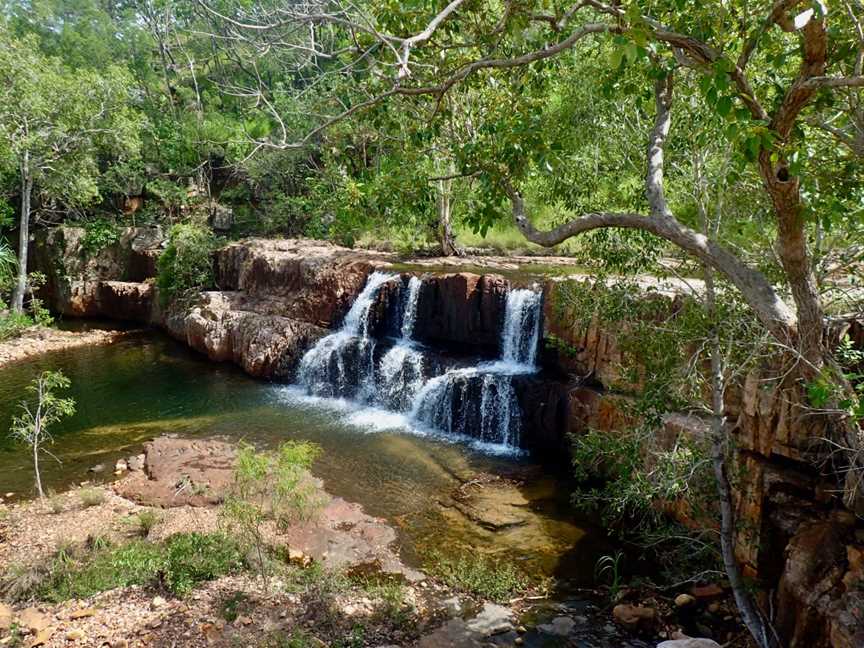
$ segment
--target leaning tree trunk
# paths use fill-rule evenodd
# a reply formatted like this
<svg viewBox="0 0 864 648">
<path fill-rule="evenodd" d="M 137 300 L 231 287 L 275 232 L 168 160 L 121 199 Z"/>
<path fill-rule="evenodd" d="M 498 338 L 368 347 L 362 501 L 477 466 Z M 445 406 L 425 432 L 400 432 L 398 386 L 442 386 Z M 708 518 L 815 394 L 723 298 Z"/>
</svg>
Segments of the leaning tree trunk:
<svg viewBox="0 0 864 648">
<path fill-rule="evenodd" d="M 29 225 L 33 182 L 29 162 L 29 153 L 25 151 L 23 157 L 20 168 L 21 178 L 21 201 L 17 280 L 13 293 L 11 308 L 14 313 L 23 313 L 24 298 L 27 287 L 27 262 L 29 239 Z"/>
</svg>

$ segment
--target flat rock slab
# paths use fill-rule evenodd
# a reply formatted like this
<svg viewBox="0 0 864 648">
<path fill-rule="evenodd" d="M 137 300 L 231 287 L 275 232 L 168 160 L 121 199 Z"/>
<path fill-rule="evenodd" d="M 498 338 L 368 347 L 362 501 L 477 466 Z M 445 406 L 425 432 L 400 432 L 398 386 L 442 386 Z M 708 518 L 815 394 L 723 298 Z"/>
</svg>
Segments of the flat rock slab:
<svg viewBox="0 0 864 648">
<path fill-rule="evenodd" d="M 114 486 L 116 492 L 121 496 L 143 505 L 167 508 L 189 505 L 194 506 L 206 506 L 220 503 L 233 480 L 233 466 L 237 449 L 231 444 L 211 439 L 201 440 L 160 437 L 144 445 L 144 471 L 134 473 Z"/>
<path fill-rule="evenodd" d="M 332 568 L 348 568 L 397 574 L 412 582 L 423 580 L 425 575 L 402 564 L 398 557 L 389 547 L 396 539 L 396 532 L 386 521 L 366 514 L 360 505 L 348 502 L 338 497 L 331 497 L 322 492 L 329 499 L 318 516 L 312 521 L 294 525 L 284 530 L 280 536 L 291 548 L 299 550 L 314 560 Z"/>
<path fill-rule="evenodd" d="M 421 638 L 417 644 L 417 648 L 480 648 L 489 644 L 489 638 L 513 631 L 513 611 L 508 608 L 486 602 L 476 617 L 466 620 L 459 618 L 453 619 L 430 634 Z"/>
</svg>

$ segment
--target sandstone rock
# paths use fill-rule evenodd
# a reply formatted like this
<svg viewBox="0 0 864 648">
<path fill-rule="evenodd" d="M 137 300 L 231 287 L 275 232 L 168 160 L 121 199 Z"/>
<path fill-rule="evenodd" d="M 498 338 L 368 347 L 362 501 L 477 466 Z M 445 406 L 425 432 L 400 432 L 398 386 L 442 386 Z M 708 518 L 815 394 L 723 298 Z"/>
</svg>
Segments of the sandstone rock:
<svg viewBox="0 0 864 648">
<path fill-rule="evenodd" d="M 82 630 L 78 629 L 74 629 L 66 632 L 66 640 L 72 642 L 79 641 L 85 638 L 85 634 Z"/>
<path fill-rule="evenodd" d="M 615 621 L 624 626 L 629 628 L 646 627 L 652 626 L 656 618 L 656 612 L 653 608 L 629 604 L 618 604 L 613 609 L 612 613 Z"/>
<path fill-rule="evenodd" d="M 54 627 L 50 626 L 35 632 L 35 636 L 25 643 L 26 648 L 34 648 L 37 646 L 41 646 L 47 643 L 53 636 L 56 630 Z"/>
<path fill-rule="evenodd" d="M 222 232 L 228 231 L 233 227 L 234 221 L 234 211 L 229 207 L 218 204 L 214 204 L 211 209 L 210 221 L 210 225 L 214 230 Z"/>
<path fill-rule="evenodd" d="M 303 568 L 308 567 L 312 562 L 312 558 L 299 549 L 289 548 L 288 553 L 289 563 L 290 563 Z"/>
<path fill-rule="evenodd" d="M 677 596 L 674 600 L 675 606 L 679 608 L 687 607 L 696 602 L 696 598 L 690 594 L 682 593 Z"/>
<path fill-rule="evenodd" d="M 468 273 L 431 276 L 425 281 L 418 300 L 415 336 L 417 340 L 448 345 L 464 345 L 474 349 L 485 348 L 487 352 L 497 353 L 500 340 L 500 324 L 504 318 L 506 295 L 510 285 L 508 281 L 499 275 L 479 275 Z"/>
<path fill-rule="evenodd" d="M 91 607 L 87 608 L 82 608 L 74 611 L 70 613 L 69 617 L 73 620 L 95 616 L 96 610 Z"/>
<path fill-rule="evenodd" d="M 690 591 L 693 597 L 700 600 L 708 600 L 718 598 L 724 596 L 724 590 L 719 585 L 711 583 L 706 585 L 697 586 L 693 586 Z"/>
<path fill-rule="evenodd" d="M 155 596 L 151 601 L 150 607 L 155 610 L 163 607 L 168 603 L 164 598 L 160 596 Z"/>
<path fill-rule="evenodd" d="M 661 642 L 656 648 L 722 648 L 718 643 L 712 640 L 703 638 L 685 638 L 683 639 L 677 639 Z"/>
<path fill-rule="evenodd" d="M 11 607 L 4 603 L 0 602 L 0 635 L 11 628 L 13 617 L 13 611 Z"/>
<path fill-rule="evenodd" d="M 44 630 L 50 626 L 51 622 L 51 618 L 46 614 L 34 607 L 29 607 L 19 613 L 18 618 L 19 625 L 34 634 Z"/>
<path fill-rule="evenodd" d="M 233 479 L 233 466 L 236 449 L 230 444 L 213 440 L 195 440 L 161 437 L 145 444 L 145 472 L 132 472 L 129 477 L 114 486 L 116 491 L 122 496 L 148 506 L 173 507 L 188 505 L 201 506 L 219 503 Z"/>
<path fill-rule="evenodd" d="M 510 609 L 503 606 L 486 602 L 480 612 L 474 618 L 467 621 L 466 626 L 469 631 L 475 633 L 485 636 L 491 636 L 507 632 L 513 629 L 513 613 Z"/>
</svg>

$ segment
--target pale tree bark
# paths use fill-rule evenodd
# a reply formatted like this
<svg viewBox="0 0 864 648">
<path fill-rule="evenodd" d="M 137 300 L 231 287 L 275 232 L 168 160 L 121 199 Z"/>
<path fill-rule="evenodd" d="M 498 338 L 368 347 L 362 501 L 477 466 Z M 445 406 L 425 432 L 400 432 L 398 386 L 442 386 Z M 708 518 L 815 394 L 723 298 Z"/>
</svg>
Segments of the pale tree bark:
<svg viewBox="0 0 864 648">
<path fill-rule="evenodd" d="M 437 238 L 443 256 L 461 256 L 462 250 L 457 246 L 452 227 L 452 186 L 455 170 L 451 161 L 446 167 L 449 175 L 439 177 L 435 182 L 436 192 L 437 227 Z"/>
<path fill-rule="evenodd" d="M 514 220 L 519 231 L 530 241 L 545 247 L 551 247 L 579 234 L 601 228 L 627 228 L 648 231 L 671 242 L 700 261 L 724 275 L 741 293 L 766 328 L 784 344 L 790 344 L 790 335 L 796 325 L 796 316 L 764 275 L 747 264 L 712 238 L 687 227 L 675 218 L 666 201 L 663 183 L 664 165 L 664 145 L 670 129 L 673 83 L 671 74 L 655 83 L 655 98 L 656 114 L 648 145 L 648 169 L 646 175 L 646 195 L 651 213 L 646 215 L 635 212 L 619 213 L 600 212 L 583 214 L 549 231 L 536 230 L 528 217 L 522 195 L 509 183 L 505 188 L 510 196 Z"/>
<path fill-rule="evenodd" d="M 730 436 L 726 418 L 725 395 L 727 384 L 726 360 L 722 352 L 714 271 L 710 266 L 703 264 L 704 294 L 704 306 L 711 328 L 708 341 L 710 360 L 711 408 L 711 458 L 719 501 L 721 558 L 735 601 L 743 622 L 760 648 L 777 648 L 776 638 L 770 625 L 770 620 L 766 620 L 747 588 L 735 554 L 736 532 L 736 523 L 731 485 L 728 476 L 726 461 L 728 440 Z M 716 199 L 716 217 L 712 220 L 709 216 L 709 189 L 701 158 L 697 155 L 694 160 L 697 204 L 704 236 L 714 238 L 718 237 L 723 204 L 722 189 Z"/>
<path fill-rule="evenodd" d="M 27 287 L 27 272 L 29 237 L 29 225 L 33 184 L 32 171 L 30 167 L 30 158 L 29 151 L 24 150 L 20 165 L 21 194 L 20 211 L 19 245 L 18 254 L 18 270 L 15 288 L 13 292 L 11 308 L 14 313 L 23 313 L 24 307 L 24 298 Z"/>
</svg>

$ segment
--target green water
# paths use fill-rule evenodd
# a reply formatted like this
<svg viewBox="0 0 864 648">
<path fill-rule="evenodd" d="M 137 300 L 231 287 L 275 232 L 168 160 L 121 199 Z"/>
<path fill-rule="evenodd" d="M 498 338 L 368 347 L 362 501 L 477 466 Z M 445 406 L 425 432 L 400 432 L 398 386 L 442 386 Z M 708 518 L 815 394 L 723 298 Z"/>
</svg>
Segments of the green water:
<svg viewBox="0 0 864 648">
<path fill-rule="evenodd" d="M 601 534 L 586 523 L 577 523 L 566 501 L 566 489 L 544 470 L 525 459 L 489 456 L 464 445 L 405 433 L 371 431 L 365 426 L 346 422 L 347 412 L 296 400 L 286 386 L 253 380 L 231 365 L 211 363 L 160 334 L 142 332 L 113 345 L 58 352 L 0 369 L 0 430 L 7 430 L 24 387 L 40 369 L 62 369 L 72 382 L 71 396 L 77 401 L 77 414 L 56 426 L 51 450 L 62 463 L 44 459 L 43 483 L 58 491 L 94 476 L 87 469 L 104 462 L 109 477 L 115 460 L 137 452 L 144 441 L 167 432 L 184 436 L 215 435 L 270 446 L 287 439 L 308 439 L 321 445 L 324 452 L 313 468 L 330 492 L 363 505 L 368 513 L 388 519 L 399 531 L 400 550 L 407 562 L 419 565 L 428 550 L 486 552 L 522 562 L 528 571 L 559 576 L 581 584 L 590 581 L 596 559 L 605 549 Z M 528 514 L 529 522 L 504 532 L 491 532 L 442 504 L 460 483 L 476 476 L 481 472 L 519 480 L 519 486 L 501 497 L 511 506 Z M 0 496 L 11 491 L 19 498 L 32 496 L 33 475 L 26 452 L 0 434 Z"/>
</svg>

